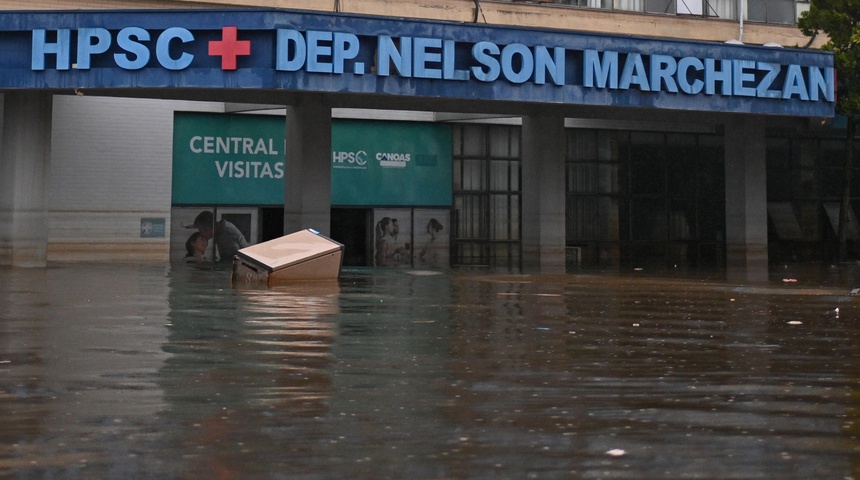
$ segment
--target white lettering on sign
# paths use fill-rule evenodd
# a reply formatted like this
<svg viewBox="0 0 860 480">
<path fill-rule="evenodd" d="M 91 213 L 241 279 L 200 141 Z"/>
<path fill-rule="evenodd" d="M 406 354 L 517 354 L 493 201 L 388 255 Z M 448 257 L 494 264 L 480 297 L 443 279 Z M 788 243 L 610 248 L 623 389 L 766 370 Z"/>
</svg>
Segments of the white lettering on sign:
<svg viewBox="0 0 860 480">
<path fill-rule="evenodd" d="M 411 154 L 405 153 L 377 153 L 376 158 L 381 167 L 396 168 L 405 168 L 411 160 Z"/>
<path fill-rule="evenodd" d="M 345 151 L 332 151 L 332 162 L 335 167 L 352 166 L 362 167 L 366 165 L 367 161 L 367 153 L 364 151 L 349 152 Z"/>
<path fill-rule="evenodd" d="M 237 39 L 237 27 L 222 27 L 222 40 L 209 42 L 209 56 L 222 56 L 222 70 L 236 70 L 236 56 L 258 69 L 263 59 L 252 60 L 252 52 L 275 52 L 267 68 L 282 76 L 301 71 L 315 75 L 367 75 L 460 82 L 493 83 L 555 87 L 576 86 L 585 89 L 668 93 L 672 94 L 756 98 L 761 99 L 835 102 L 835 75 L 833 67 L 746 59 L 669 55 L 665 53 L 587 49 L 578 50 L 556 45 L 516 43 L 501 44 L 490 41 L 468 42 L 430 36 L 358 35 L 354 33 L 322 30 L 277 29 L 271 39 L 274 48 L 251 48 L 252 39 Z M 99 27 L 32 31 L 31 69 L 35 71 L 76 69 L 86 71 L 98 67 L 117 67 L 124 70 L 151 68 L 182 70 L 191 67 L 202 50 L 190 30 L 180 27 L 150 30 L 137 26 L 109 30 Z M 189 148 L 198 153 L 238 152 L 275 155 L 278 151 L 261 139 L 196 137 Z"/>
<path fill-rule="evenodd" d="M 112 55 L 115 65 L 123 69 L 136 70 L 145 67 L 151 59 L 152 49 L 150 33 L 145 29 L 133 26 L 120 29 L 115 38 L 109 30 L 102 28 L 83 28 L 76 30 L 77 36 L 76 69 L 91 69 L 92 58 L 106 53 L 115 44 L 123 52 Z M 44 29 L 34 29 L 32 35 L 31 70 L 46 70 L 46 58 L 50 55 L 54 57 L 57 70 L 69 70 L 71 66 L 72 41 L 70 29 L 61 29 L 53 32 L 55 40 L 48 40 L 48 32 Z M 166 29 L 157 36 L 154 47 L 155 56 L 159 65 L 167 70 L 183 70 L 192 64 L 194 56 L 188 52 L 174 53 L 171 49 L 174 45 L 190 43 L 194 40 L 194 35 L 187 29 L 176 27 Z"/>
<path fill-rule="evenodd" d="M 284 162 L 277 162 L 273 164 L 261 161 L 215 161 L 215 165 L 220 178 L 233 178 L 240 179 L 244 178 L 259 179 L 263 178 L 280 179 L 284 177 Z"/>
<path fill-rule="evenodd" d="M 237 137 L 193 136 L 189 142 L 189 148 L 193 153 L 202 154 L 231 154 L 254 155 L 280 155 L 280 152 L 276 149 L 274 139 Z"/>
<path fill-rule="evenodd" d="M 785 65 L 755 61 L 686 57 L 679 59 L 664 55 L 651 55 L 647 62 L 645 57 L 637 53 L 628 53 L 622 58 L 619 52 L 609 51 L 585 50 L 583 58 L 583 87 L 625 90 L 634 88 L 647 92 L 665 91 L 675 93 L 715 95 L 784 99 L 795 98 L 806 101 L 835 100 L 834 69 L 811 66 Z M 784 74 L 785 80 L 781 85 L 776 81 L 780 74 Z"/>
</svg>

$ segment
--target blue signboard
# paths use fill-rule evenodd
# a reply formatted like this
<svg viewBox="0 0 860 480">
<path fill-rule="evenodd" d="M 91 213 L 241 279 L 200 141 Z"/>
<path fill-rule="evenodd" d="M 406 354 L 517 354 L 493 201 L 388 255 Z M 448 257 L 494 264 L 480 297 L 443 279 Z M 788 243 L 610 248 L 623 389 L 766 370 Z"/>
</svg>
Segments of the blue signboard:
<svg viewBox="0 0 860 480">
<path fill-rule="evenodd" d="M 269 89 L 513 101 L 579 105 L 643 107 L 666 109 L 832 117 L 835 103 L 835 78 L 832 54 L 820 51 L 761 47 L 507 27 L 274 10 L 221 10 L 157 11 L 0 12 L 0 89 L 179 88 Z"/>
</svg>

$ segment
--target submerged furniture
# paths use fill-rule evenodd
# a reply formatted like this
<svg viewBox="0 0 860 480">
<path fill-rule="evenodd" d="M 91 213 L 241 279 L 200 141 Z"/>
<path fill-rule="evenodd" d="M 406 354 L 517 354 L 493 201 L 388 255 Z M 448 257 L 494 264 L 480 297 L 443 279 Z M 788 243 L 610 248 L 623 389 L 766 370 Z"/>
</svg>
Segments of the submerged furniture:
<svg viewBox="0 0 860 480">
<path fill-rule="evenodd" d="M 343 245 L 327 237 L 312 229 L 306 229 L 268 241 L 240 249 L 234 258 L 231 281 L 234 286 L 249 285 L 275 285 L 312 280 L 336 280 L 339 276 L 342 264 Z"/>
</svg>

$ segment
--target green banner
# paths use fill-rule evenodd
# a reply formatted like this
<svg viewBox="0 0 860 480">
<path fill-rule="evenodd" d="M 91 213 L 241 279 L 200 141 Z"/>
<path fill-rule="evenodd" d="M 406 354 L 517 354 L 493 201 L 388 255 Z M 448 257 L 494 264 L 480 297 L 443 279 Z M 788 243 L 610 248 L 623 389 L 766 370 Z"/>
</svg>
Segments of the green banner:
<svg viewBox="0 0 860 480">
<path fill-rule="evenodd" d="M 423 123 L 341 120 L 333 123 L 332 146 L 332 204 L 354 206 L 450 206 L 452 201 L 452 131 L 450 125 Z"/>
<path fill-rule="evenodd" d="M 285 122 L 283 117 L 259 115 L 196 113 L 176 113 L 174 117 L 173 170 L 173 180 L 172 191 L 174 204 L 239 205 L 282 205 L 284 200 L 284 186 Z"/>
<path fill-rule="evenodd" d="M 332 206 L 450 206 L 452 201 L 452 131 L 450 125 L 425 123 L 343 120 L 334 120 L 332 127 Z M 179 205 L 284 205 L 285 120 L 280 116 L 198 113 L 176 113 L 174 117 L 173 203 Z"/>
</svg>

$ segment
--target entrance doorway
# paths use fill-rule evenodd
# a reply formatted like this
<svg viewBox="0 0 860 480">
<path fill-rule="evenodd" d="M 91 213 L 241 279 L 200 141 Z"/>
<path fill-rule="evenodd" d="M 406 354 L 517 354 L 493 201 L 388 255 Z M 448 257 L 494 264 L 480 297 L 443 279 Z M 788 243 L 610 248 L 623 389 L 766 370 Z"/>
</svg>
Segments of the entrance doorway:
<svg viewBox="0 0 860 480">
<path fill-rule="evenodd" d="M 372 213 L 371 209 L 357 208 L 331 208 L 331 238 L 344 245 L 343 266 L 372 266 L 372 253 L 369 240 L 371 231 Z"/>
<path fill-rule="evenodd" d="M 260 209 L 260 242 L 271 240 L 282 236 L 286 233 L 294 233 L 292 232 L 284 232 L 284 207 L 265 207 Z"/>
</svg>

